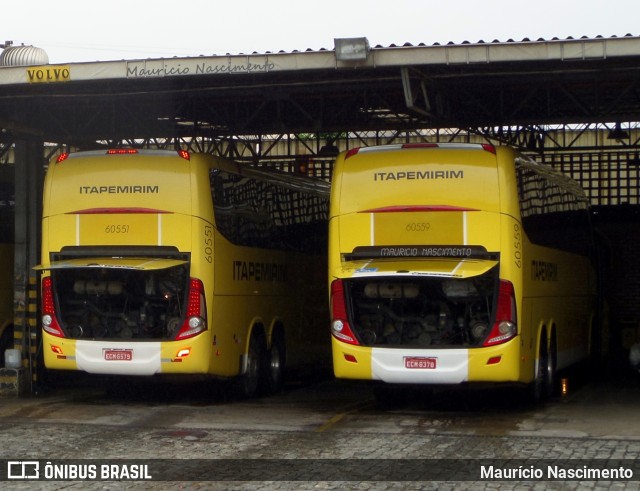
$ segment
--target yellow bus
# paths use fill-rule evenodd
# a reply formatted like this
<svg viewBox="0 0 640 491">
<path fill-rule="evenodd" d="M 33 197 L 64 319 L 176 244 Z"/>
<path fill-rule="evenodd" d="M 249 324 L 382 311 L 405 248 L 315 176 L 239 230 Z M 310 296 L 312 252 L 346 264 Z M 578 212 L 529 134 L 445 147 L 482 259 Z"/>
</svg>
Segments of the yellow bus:
<svg viewBox="0 0 640 491">
<path fill-rule="evenodd" d="M 324 352 L 330 365 L 330 340 L 325 326 L 329 316 L 326 293 L 326 246 L 329 182 L 253 168 L 210 155 L 171 151 L 121 149 L 62 154 L 48 166 L 44 187 L 42 233 L 42 264 L 35 268 L 41 271 L 43 348 L 45 367 L 51 370 L 78 370 L 96 374 L 149 376 L 199 374 L 236 380 L 240 392 L 247 396 L 282 388 L 285 364 L 317 363 Z"/>
<path fill-rule="evenodd" d="M 13 306 L 14 260 L 14 219 L 15 205 L 12 181 L 1 179 L 0 184 L 0 271 L 3 271 L 0 275 L 0 367 L 5 367 L 5 349 L 13 348 L 14 336 L 13 322 L 14 310 Z"/>
<path fill-rule="evenodd" d="M 485 144 L 406 144 L 352 149 L 337 156 L 332 183 L 329 229 L 329 270 L 333 364 L 336 378 L 382 381 L 379 392 L 385 395 L 394 384 L 442 385 L 512 383 L 528 387 L 537 401 L 551 394 L 556 372 L 589 356 L 596 323 L 596 271 L 590 255 L 592 245 L 587 198 L 578 184 L 563 175 L 518 155 L 513 149 Z"/>
</svg>

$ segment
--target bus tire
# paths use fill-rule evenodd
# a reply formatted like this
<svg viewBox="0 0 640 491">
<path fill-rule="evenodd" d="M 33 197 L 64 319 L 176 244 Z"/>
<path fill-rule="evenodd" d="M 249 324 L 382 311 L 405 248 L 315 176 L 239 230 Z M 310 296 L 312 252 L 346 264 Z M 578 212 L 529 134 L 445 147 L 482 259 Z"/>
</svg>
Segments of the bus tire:
<svg viewBox="0 0 640 491">
<path fill-rule="evenodd" d="M 284 377 L 286 361 L 286 346 L 284 336 L 280 331 L 276 331 L 273 336 L 271 347 L 267 352 L 265 369 L 264 386 L 265 393 L 273 394 L 281 391 L 284 385 Z"/>
<path fill-rule="evenodd" d="M 249 398 L 257 395 L 261 380 L 265 362 L 266 350 L 263 335 L 254 329 L 251 335 L 247 356 L 247 365 L 246 372 L 238 377 L 236 381 L 236 391 L 240 397 Z"/>
<path fill-rule="evenodd" d="M 540 340 L 539 356 L 533 381 L 528 389 L 531 402 L 538 404 L 543 402 L 550 397 L 553 391 L 553 387 L 555 376 L 555 356 L 551 353 L 548 345 L 546 332 L 544 332 Z"/>
<path fill-rule="evenodd" d="M 555 329 L 551 335 L 548 353 L 547 368 L 547 374 L 545 388 L 545 398 L 550 398 L 556 394 L 558 385 L 556 379 L 557 355 L 557 343 L 555 333 Z"/>
</svg>

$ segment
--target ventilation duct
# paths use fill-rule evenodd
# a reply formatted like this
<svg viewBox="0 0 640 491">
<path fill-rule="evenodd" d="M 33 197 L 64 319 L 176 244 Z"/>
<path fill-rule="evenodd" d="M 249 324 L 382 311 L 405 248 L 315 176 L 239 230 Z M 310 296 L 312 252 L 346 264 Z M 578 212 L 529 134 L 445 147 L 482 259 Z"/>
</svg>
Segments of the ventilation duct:
<svg viewBox="0 0 640 491">
<path fill-rule="evenodd" d="M 22 66 L 43 65 L 47 65 L 49 61 L 47 53 L 42 49 L 37 47 L 24 45 L 18 46 L 8 45 L 0 54 L 0 67 L 13 67 Z"/>
</svg>

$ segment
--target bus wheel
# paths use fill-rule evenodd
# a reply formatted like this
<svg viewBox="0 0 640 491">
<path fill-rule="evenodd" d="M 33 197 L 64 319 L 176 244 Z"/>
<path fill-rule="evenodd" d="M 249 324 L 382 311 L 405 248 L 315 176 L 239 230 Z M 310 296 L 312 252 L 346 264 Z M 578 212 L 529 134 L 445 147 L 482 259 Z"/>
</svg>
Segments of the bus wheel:
<svg viewBox="0 0 640 491">
<path fill-rule="evenodd" d="M 557 353 L 556 344 L 554 333 L 552 335 L 549 352 L 547 358 L 546 371 L 545 390 L 544 394 L 546 398 L 550 398 L 556 394 L 557 383 L 556 382 L 556 357 Z"/>
<path fill-rule="evenodd" d="M 546 336 L 544 336 L 540 343 L 540 351 L 534 379 L 529 388 L 530 396 L 531 401 L 536 404 L 543 402 L 552 394 L 555 375 L 554 356 L 552 356 L 547 348 Z"/>
<path fill-rule="evenodd" d="M 275 334 L 272 343 L 271 347 L 267 354 L 267 363 L 265 372 L 265 391 L 271 394 L 279 392 L 283 388 L 284 382 L 284 374 L 286 359 L 286 355 L 284 337 L 280 334 Z"/>
<path fill-rule="evenodd" d="M 260 383 L 262 370 L 264 366 L 265 349 L 264 345 L 263 336 L 255 331 L 251 335 L 247 357 L 247 367 L 246 372 L 238 377 L 236 383 L 237 392 L 242 397 L 252 398 L 257 394 Z"/>
</svg>

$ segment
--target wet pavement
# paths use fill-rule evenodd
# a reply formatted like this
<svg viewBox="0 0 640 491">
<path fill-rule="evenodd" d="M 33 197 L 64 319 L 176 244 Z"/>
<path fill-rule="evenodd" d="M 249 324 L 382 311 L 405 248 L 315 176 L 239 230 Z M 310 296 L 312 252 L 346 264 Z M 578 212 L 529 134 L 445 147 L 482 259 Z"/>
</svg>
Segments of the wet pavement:
<svg viewBox="0 0 640 491">
<path fill-rule="evenodd" d="M 640 376 L 627 372 L 594 382 L 581 376 L 569 378 L 569 393 L 540 406 L 529 405 L 509 390 L 459 391 L 412 391 L 412 397 L 384 405 L 377 404 L 370 385 L 327 378 L 290 382 L 282 394 L 244 401 L 228 396 L 223 386 L 212 384 L 148 384 L 139 382 L 116 391 L 96 379 L 64 380 L 56 389 L 33 398 L 0 398 L 0 459 L 67 465 L 71 463 L 148 463 L 155 480 L 13 480 L 2 483 L 3 489 L 350 489 L 640 489 L 640 420 Z M 479 476 L 478 466 L 542 468 L 557 462 L 590 469 L 594 462 L 618 462 L 633 471 L 633 478 L 549 480 L 548 476 L 507 480 Z"/>
</svg>

